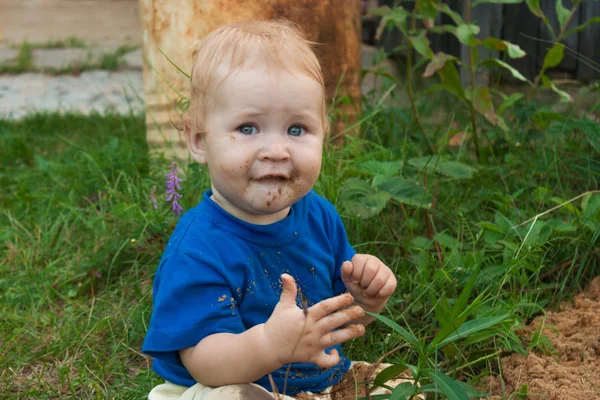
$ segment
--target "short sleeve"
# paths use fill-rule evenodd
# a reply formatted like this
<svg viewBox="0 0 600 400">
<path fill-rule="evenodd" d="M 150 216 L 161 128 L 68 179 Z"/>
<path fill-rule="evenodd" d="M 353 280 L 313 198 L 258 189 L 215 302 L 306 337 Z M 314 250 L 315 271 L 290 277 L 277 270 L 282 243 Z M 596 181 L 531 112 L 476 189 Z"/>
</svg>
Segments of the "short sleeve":
<svg viewBox="0 0 600 400">
<path fill-rule="evenodd" d="M 178 367 L 182 366 L 178 353 L 182 349 L 194 346 L 204 338 L 217 332 L 242 333 L 245 328 L 239 315 L 231 288 L 225 276 L 219 271 L 220 267 L 218 260 L 201 254 L 189 254 L 181 252 L 172 252 L 162 260 L 157 271 L 153 291 L 154 304 L 152 316 L 142 350 L 149 355 L 164 362 Z"/>
</svg>

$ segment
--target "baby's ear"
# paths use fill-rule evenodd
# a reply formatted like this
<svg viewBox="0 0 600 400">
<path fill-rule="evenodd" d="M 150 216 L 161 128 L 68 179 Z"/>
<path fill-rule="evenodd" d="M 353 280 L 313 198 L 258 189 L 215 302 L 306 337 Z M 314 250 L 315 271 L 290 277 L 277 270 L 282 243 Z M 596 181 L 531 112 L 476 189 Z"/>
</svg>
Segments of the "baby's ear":
<svg viewBox="0 0 600 400">
<path fill-rule="evenodd" d="M 200 164 L 206 164 L 205 148 L 204 143 L 204 134 L 191 127 L 191 125 L 187 117 L 183 120 L 183 128 L 185 133 L 189 151 L 191 156 L 195 160 Z"/>
</svg>

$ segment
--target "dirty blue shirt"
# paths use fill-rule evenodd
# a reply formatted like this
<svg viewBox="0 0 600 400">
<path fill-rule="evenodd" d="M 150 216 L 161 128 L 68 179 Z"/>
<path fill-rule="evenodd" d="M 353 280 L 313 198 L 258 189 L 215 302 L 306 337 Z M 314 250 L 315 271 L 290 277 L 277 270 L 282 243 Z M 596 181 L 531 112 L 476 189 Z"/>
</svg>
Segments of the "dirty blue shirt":
<svg viewBox="0 0 600 400">
<path fill-rule="evenodd" d="M 153 291 L 154 306 L 149 328 L 142 350 L 154 358 L 153 371 L 172 383 L 188 387 L 196 383 L 181 362 L 178 351 L 195 345 L 208 335 L 225 332 L 236 334 L 267 321 L 279 300 L 282 289 L 280 274 L 287 273 L 294 277 L 309 306 L 345 292 L 346 288 L 341 279 L 341 264 L 356 253 L 348 241 L 343 224 L 333 205 L 312 191 L 292 206 L 289 214 L 285 219 L 269 225 L 256 225 L 245 222 L 229 214 L 209 198 L 213 192 L 206 191 L 200 204 L 187 212 L 180 220 L 166 247 L 155 276 Z M 338 345 L 337 349 L 342 359 L 338 365 L 326 370 L 309 363 L 293 363 L 287 384 L 287 393 L 292 395 L 304 391 L 318 392 L 340 381 L 349 368 L 350 363 Z M 271 373 L 279 391 L 283 390 L 287 365 Z M 269 390 L 273 390 L 266 375 L 255 382 Z"/>
</svg>

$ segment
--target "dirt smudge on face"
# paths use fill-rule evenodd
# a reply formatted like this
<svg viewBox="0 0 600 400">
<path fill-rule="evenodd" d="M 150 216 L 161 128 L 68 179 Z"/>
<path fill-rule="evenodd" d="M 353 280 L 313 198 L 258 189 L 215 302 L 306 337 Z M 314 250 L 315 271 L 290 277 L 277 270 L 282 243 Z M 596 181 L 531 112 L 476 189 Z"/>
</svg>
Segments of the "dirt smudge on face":
<svg viewBox="0 0 600 400">
<path fill-rule="evenodd" d="M 599 392 L 600 376 L 600 277 L 596 277 L 590 284 L 587 290 L 568 303 L 563 311 L 558 312 L 548 311 L 545 317 L 541 315 L 517 334 L 526 340 L 530 340 L 536 332 L 542 331 L 543 335 L 551 341 L 552 346 L 545 352 L 536 347 L 527 357 L 519 354 L 514 354 L 502 359 L 502 374 L 487 379 L 480 389 L 493 395 L 490 399 L 498 400 L 519 392 L 525 384 L 527 388 L 527 394 L 518 398 L 526 399 L 567 400 L 600 398 Z M 506 392 L 502 392 L 502 378 L 506 385 Z"/>
</svg>

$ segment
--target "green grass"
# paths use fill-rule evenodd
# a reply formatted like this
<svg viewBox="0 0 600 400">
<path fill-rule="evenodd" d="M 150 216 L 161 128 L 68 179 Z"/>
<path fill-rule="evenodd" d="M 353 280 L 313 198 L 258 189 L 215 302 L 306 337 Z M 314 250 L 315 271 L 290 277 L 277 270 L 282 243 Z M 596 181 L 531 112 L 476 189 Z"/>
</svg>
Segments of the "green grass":
<svg viewBox="0 0 600 400">
<path fill-rule="evenodd" d="M 51 42 L 39 44 L 31 44 L 25 41 L 19 46 L 19 50 L 15 59 L 0 64 L 0 74 L 17 74 L 29 72 L 44 73 L 53 75 L 78 74 L 85 71 L 94 70 L 102 70 L 115 71 L 121 67 L 124 63 L 123 58 L 126 54 L 137 49 L 139 46 L 123 45 L 112 51 L 104 53 L 99 58 L 93 58 L 91 52 L 88 52 L 87 58 L 59 68 L 47 68 L 39 67 L 34 64 L 33 51 L 36 49 L 51 49 L 72 47 L 81 48 L 87 47 L 81 43 L 81 46 L 75 37 L 62 42 Z"/>
<path fill-rule="evenodd" d="M 0 74 L 14 74 L 28 72 L 32 71 L 34 67 L 33 64 L 32 46 L 25 40 L 19 47 L 16 59 L 12 62 L 0 63 Z"/>
<path fill-rule="evenodd" d="M 600 126 L 589 115 L 557 117 L 551 110 L 535 104 L 520 103 L 514 110 L 514 131 L 507 137 L 490 129 L 488 159 L 485 166 L 473 160 L 471 148 L 444 145 L 451 118 L 440 126 L 428 125 L 441 160 L 452 160 L 476 169 L 471 178 L 461 178 L 416 166 L 414 159 L 424 155 L 425 146 L 414 133 L 408 113 L 385 105 L 363 124 L 364 139 L 351 139 L 343 149 L 327 149 L 316 190 L 332 200 L 343 214 L 350 239 L 359 251 L 378 255 L 396 271 L 400 285 L 384 313 L 427 344 L 447 324 L 507 314 L 505 321 L 444 348 L 427 362 L 456 379 L 476 383 L 478 378 L 494 371 L 497 355 L 526 349 L 514 332 L 520 323 L 566 299 L 600 273 L 600 195 L 579 199 L 538 218 L 535 225 L 515 226 L 584 192 L 600 189 Z M 160 379 L 149 370 L 150 360 L 139 352 L 150 316 L 152 278 L 164 245 L 177 220 L 161 197 L 168 160 L 148 156 L 143 116 L 88 116 L 47 114 L 31 116 L 19 122 L 0 120 L 0 205 L 0 391 L 6 399 L 76 399 L 143 398 Z M 418 184 L 435 203 L 428 209 L 391 199 L 370 218 L 359 218 L 342 203 L 351 177 L 366 182 L 375 192 L 377 176 L 365 171 L 365 163 L 398 161 L 402 167 L 392 175 Z M 399 345 L 387 361 L 416 363 L 419 357 L 400 336 L 381 323 L 375 323 L 366 336 L 345 346 L 351 359 L 372 361 Z M 197 165 L 184 166 L 183 207 L 190 209 L 208 185 L 207 173 Z M 465 119 L 449 105 L 446 110 L 461 127 Z M 161 206 L 155 211 L 149 197 L 154 187 Z M 424 113 L 433 112 L 425 101 L 419 105 Z"/>
<path fill-rule="evenodd" d="M 84 40 L 75 36 L 70 36 L 62 39 L 49 40 L 45 42 L 38 42 L 30 43 L 30 46 L 34 49 L 52 49 L 75 48 L 84 48 L 89 47 Z M 17 48 L 20 46 L 12 46 Z"/>
</svg>

